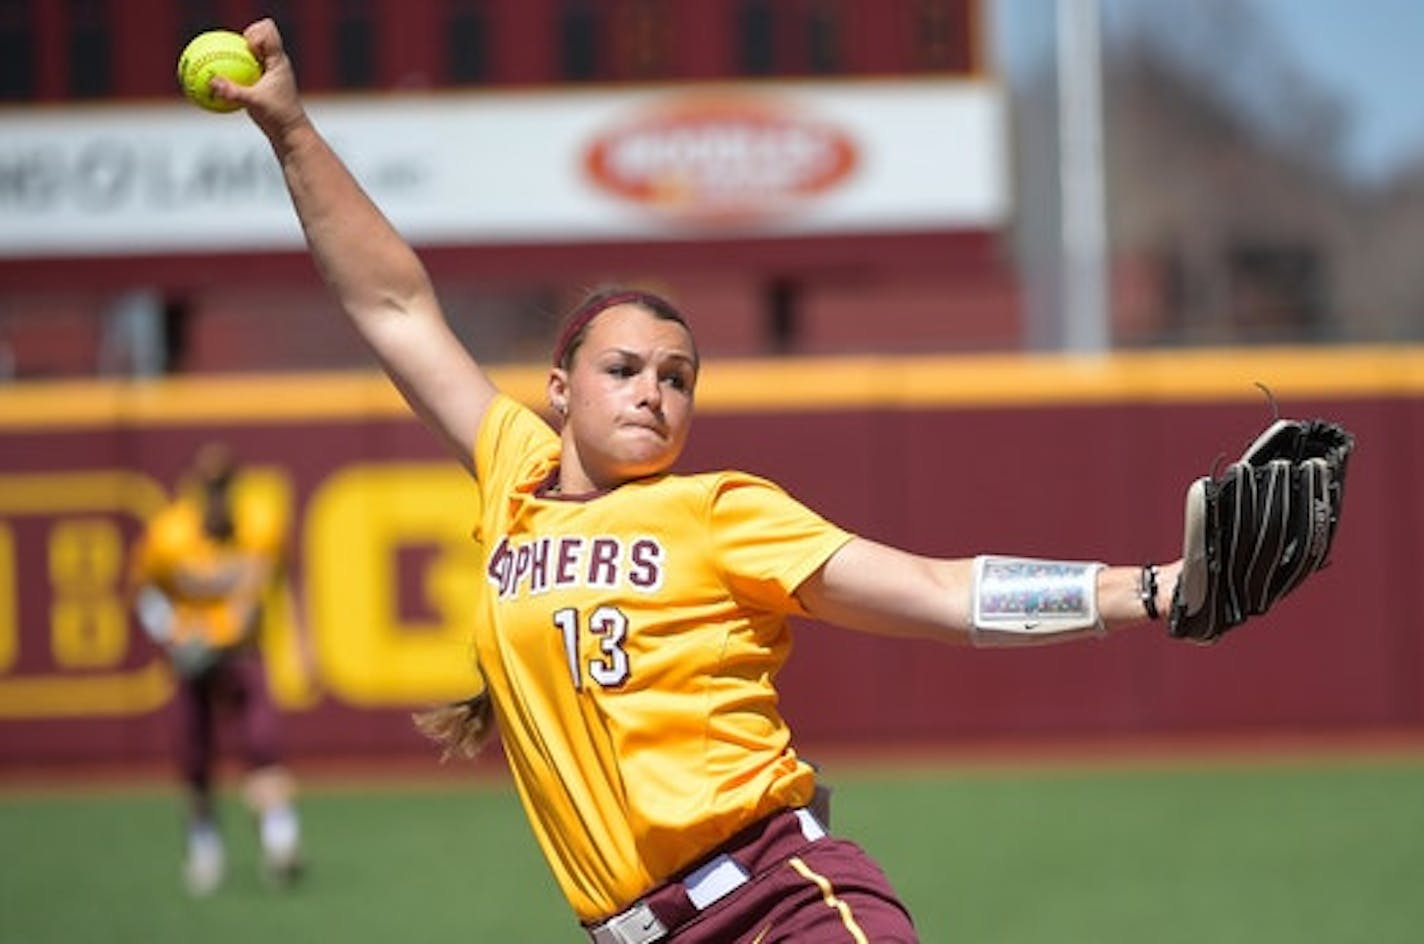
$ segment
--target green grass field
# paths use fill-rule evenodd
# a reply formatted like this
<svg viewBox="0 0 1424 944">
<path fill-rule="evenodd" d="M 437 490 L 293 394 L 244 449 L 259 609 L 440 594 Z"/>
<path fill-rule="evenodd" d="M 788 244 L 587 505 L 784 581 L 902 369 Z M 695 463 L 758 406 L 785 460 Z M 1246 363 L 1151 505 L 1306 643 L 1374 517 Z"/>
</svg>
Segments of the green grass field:
<svg viewBox="0 0 1424 944">
<path fill-rule="evenodd" d="M 1297 944 L 1319 942 L 1417 943 L 1424 932 L 1424 759 L 1234 764 L 1194 769 L 936 768 L 827 770 L 835 787 L 834 830 L 857 840 L 880 860 L 911 907 L 926 943 L 957 942 Z M 395 786 L 384 782 L 367 788 L 308 783 L 302 805 L 311 869 L 302 887 L 286 893 L 266 888 L 257 877 L 255 845 L 244 813 L 231 801 L 226 808 L 231 874 L 225 887 L 208 900 L 189 900 L 177 879 L 181 832 L 174 797 L 167 789 L 0 793 L 0 940 L 3 944 L 337 942 L 341 944 L 473 942 L 573 942 L 584 940 L 552 884 L 512 792 L 500 782 Z"/>
</svg>

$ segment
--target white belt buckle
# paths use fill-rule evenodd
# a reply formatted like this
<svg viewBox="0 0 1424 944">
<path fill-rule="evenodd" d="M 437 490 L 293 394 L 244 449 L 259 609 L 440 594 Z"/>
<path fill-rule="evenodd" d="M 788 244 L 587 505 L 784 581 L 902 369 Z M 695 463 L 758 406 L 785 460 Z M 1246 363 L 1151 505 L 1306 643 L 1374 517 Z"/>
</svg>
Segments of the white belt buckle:
<svg viewBox="0 0 1424 944">
<path fill-rule="evenodd" d="M 646 903 L 640 902 L 590 930 L 594 944 L 651 944 L 666 937 L 668 931 Z"/>
<path fill-rule="evenodd" d="M 719 854 L 690 874 L 683 882 L 684 888 L 690 900 L 700 912 L 747 882 L 750 876 L 746 869 L 726 854 Z"/>
</svg>

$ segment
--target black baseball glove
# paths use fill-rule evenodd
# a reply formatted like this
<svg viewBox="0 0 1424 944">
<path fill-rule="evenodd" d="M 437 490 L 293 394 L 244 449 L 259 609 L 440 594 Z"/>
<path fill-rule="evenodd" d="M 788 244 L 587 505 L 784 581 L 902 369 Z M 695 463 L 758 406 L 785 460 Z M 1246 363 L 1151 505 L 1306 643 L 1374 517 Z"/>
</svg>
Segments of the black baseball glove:
<svg viewBox="0 0 1424 944">
<path fill-rule="evenodd" d="M 1215 476 L 1194 481 L 1187 492 L 1183 569 L 1174 591 L 1169 617 L 1170 635 L 1204 644 L 1212 643 L 1251 616 L 1262 614 L 1326 563 L 1339 522 L 1347 463 L 1354 445 L 1354 437 L 1337 423 L 1317 420 L 1277 420 L 1254 441 L 1240 459 Z"/>
</svg>

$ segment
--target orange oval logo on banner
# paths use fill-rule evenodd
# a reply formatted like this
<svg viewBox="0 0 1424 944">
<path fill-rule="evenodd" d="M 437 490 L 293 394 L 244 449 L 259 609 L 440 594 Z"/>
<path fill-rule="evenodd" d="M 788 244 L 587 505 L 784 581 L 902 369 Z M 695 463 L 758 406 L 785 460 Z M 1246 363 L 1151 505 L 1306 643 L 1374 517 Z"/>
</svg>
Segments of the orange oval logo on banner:
<svg viewBox="0 0 1424 944">
<path fill-rule="evenodd" d="M 660 107 L 598 135 L 586 150 L 583 163 L 589 176 L 600 189 L 621 199 L 667 215 L 698 222 L 744 223 L 786 212 L 810 198 L 824 194 L 845 181 L 857 165 L 858 155 L 854 140 L 841 129 L 800 116 L 788 108 L 757 99 L 695 98 Z"/>
</svg>

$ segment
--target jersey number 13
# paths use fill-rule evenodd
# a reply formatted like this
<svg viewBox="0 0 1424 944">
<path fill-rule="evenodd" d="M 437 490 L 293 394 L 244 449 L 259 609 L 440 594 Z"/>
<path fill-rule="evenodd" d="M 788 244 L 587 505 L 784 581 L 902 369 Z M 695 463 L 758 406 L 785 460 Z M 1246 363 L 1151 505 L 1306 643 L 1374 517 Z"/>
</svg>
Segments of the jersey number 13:
<svg viewBox="0 0 1424 944">
<path fill-rule="evenodd" d="M 587 663 L 587 677 L 604 688 L 619 687 L 627 681 L 629 674 L 629 660 L 624 646 L 628 629 L 628 618 L 621 610 L 611 606 L 600 606 L 591 613 L 588 619 L 586 630 L 598 637 L 599 655 L 590 658 Z M 581 691 L 584 687 L 584 667 L 580 663 L 580 637 L 582 629 L 578 609 L 564 608 L 553 613 L 553 621 L 561 635 L 568 666 L 575 689 Z"/>
</svg>

